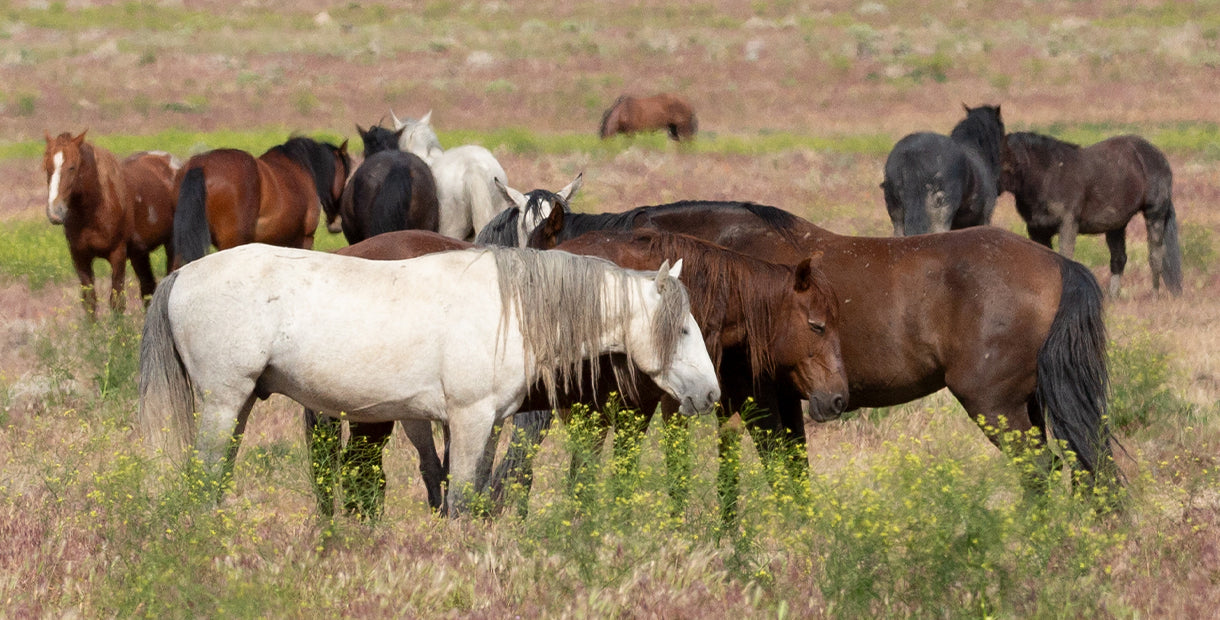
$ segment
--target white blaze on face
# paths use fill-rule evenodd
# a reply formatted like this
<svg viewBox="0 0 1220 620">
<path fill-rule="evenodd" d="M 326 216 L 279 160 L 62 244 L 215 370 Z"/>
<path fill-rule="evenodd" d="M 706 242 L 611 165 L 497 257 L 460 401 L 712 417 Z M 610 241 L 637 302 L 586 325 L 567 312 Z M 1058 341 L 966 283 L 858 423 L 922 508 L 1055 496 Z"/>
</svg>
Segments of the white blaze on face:
<svg viewBox="0 0 1220 620">
<path fill-rule="evenodd" d="M 53 165 L 53 171 L 48 184 L 49 188 L 48 203 L 48 207 L 53 207 L 60 200 L 59 195 L 59 190 L 64 158 L 62 151 L 55 153 L 52 159 Z"/>
</svg>

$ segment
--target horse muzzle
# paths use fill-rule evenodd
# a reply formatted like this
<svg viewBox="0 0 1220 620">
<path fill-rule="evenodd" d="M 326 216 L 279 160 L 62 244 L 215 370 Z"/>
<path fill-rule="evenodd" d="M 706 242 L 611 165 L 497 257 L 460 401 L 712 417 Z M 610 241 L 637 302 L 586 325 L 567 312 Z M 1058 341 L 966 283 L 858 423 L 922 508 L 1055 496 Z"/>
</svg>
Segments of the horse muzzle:
<svg viewBox="0 0 1220 620">
<path fill-rule="evenodd" d="M 67 214 L 67 207 L 66 202 L 59 200 L 48 204 L 46 211 L 47 217 L 51 224 L 56 225 L 63 225 Z"/>
<path fill-rule="evenodd" d="M 684 415 L 694 415 L 709 412 L 720 399 L 720 389 L 716 387 L 701 397 L 697 397 L 693 395 L 689 395 L 682 399 L 679 409 L 679 412 Z"/>
<path fill-rule="evenodd" d="M 808 395 L 808 404 L 807 415 L 816 422 L 827 422 L 840 418 L 847 406 L 847 400 L 844 395 L 824 392 L 813 392 Z"/>
</svg>

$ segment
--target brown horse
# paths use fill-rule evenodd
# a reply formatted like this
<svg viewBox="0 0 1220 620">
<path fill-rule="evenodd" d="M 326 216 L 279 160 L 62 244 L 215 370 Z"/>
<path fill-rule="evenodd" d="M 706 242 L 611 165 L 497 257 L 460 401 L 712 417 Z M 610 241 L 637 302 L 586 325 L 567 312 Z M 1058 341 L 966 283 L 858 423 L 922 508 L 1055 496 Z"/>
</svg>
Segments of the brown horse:
<svg viewBox="0 0 1220 620">
<path fill-rule="evenodd" d="M 994 443 L 1000 444 L 998 429 L 1025 431 L 1033 428 L 1066 441 L 1084 470 L 1116 475 L 1110 444 L 1112 434 L 1105 417 L 1107 392 L 1106 341 L 1100 289 L 1090 270 L 1025 239 L 1002 230 L 983 227 L 905 238 L 868 238 L 837 235 L 780 209 L 748 203 L 726 202 L 684 202 L 601 215 L 562 214 L 557 210 L 532 234 L 531 247 L 543 247 L 590 229 L 650 227 L 693 235 L 762 259 L 793 266 L 815 252 L 823 252 L 818 264 L 840 301 L 842 354 L 849 381 L 849 409 L 898 405 L 947 387 Z"/>
<path fill-rule="evenodd" d="M 1053 235 L 1059 234 L 1060 253 L 1069 258 L 1073 257 L 1076 234 L 1104 234 L 1110 251 L 1110 293 L 1117 296 L 1127 258 L 1125 235 L 1127 225 L 1136 213 L 1142 212 L 1146 228 L 1153 287 L 1159 289 L 1162 278 L 1172 294 L 1179 295 L 1182 290 L 1181 254 L 1175 211 L 1172 199 L 1172 171 L 1166 158 L 1160 150 L 1139 136 L 1129 135 L 1110 138 L 1085 148 L 1047 136 L 1028 132 L 1017 132 L 1007 135 L 1003 150 L 1001 172 L 1002 189 L 1013 193 L 1018 212 L 1025 221 L 1031 239 L 1051 248 Z"/>
<path fill-rule="evenodd" d="M 666 130 L 670 138 L 676 141 L 693 138 L 697 130 L 697 119 L 693 110 L 689 103 L 676 95 L 665 93 L 648 97 L 620 96 L 603 115 L 599 131 L 600 138 L 605 139 L 616 134 L 632 134 L 638 132 Z"/>
<path fill-rule="evenodd" d="M 194 156 L 182 167 L 177 180 L 178 203 L 173 228 L 175 268 L 205 255 L 210 242 L 220 250 L 252 242 L 311 249 L 319 220 L 320 207 L 333 205 L 339 199 L 351 167 L 346 140 L 338 147 L 303 137 L 293 137 L 283 144 L 273 147 L 258 158 L 237 149 L 218 149 Z"/>
<path fill-rule="evenodd" d="M 809 415 L 820 422 L 838 417 L 846 404 L 846 377 L 839 353 L 837 303 L 823 275 L 813 267 L 810 257 L 793 267 L 770 264 L 688 237 L 644 230 L 636 233 L 596 235 L 569 245 L 577 253 L 601 256 L 628 268 L 653 269 L 652 264 L 675 258 L 684 260 L 683 279 L 692 297 L 692 310 L 702 329 L 715 364 L 730 371 L 723 381 L 736 387 L 734 399 L 770 393 L 758 387 L 778 382 L 795 393 L 795 399 L 809 398 Z M 559 406 L 586 401 L 604 404 L 615 390 L 625 395 L 627 405 L 650 415 L 661 402 L 666 413 L 676 412 L 676 403 L 669 402 L 657 387 L 644 380 L 630 384 L 621 381 L 612 360 L 603 358 L 594 378 L 586 375 L 583 386 L 573 387 L 560 396 Z M 345 254 L 385 260 L 409 258 L 432 252 L 470 247 L 464 243 L 419 230 L 383 234 L 341 250 Z M 440 466 L 427 422 L 416 427 L 403 424 L 421 456 L 420 465 L 432 506 L 440 506 Z M 370 455 L 377 459 L 393 425 L 362 425 L 352 433 L 365 433 Z M 522 410 L 551 410 L 547 394 L 540 385 L 529 396 Z M 526 436 L 535 440 L 550 419 L 536 418 L 527 427 Z M 528 464 L 520 452 L 513 452 L 504 462 L 525 464 L 516 474 L 528 481 Z M 331 446 L 331 454 L 315 454 L 314 462 L 338 463 Z M 759 434 L 759 442 L 776 448 L 781 444 L 765 440 Z M 329 507 L 329 496 L 322 496 L 324 510 Z M 784 427 L 771 428 L 778 438 Z"/>
<path fill-rule="evenodd" d="M 96 295 L 92 263 L 97 258 L 104 258 L 111 266 L 110 307 L 120 313 L 125 307 L 124 288 L 126 261 L 129 257 L 140 283 L 141 296 L 148 300 L 156 284 L 149 261 L 149 253 L 169 241 L 174 206 L 172 182 L 177 162 L 166 153 L 134 153 L 120 164 L 112 153 L 85 140 L 86 131 L 74 137 L 65 132 L 54 138 L 47 133 L 43 164 L 48 184 L 47 218 L 54 224 L 63 224 L 71 258 L 82 287 L 82 303 L 89 316 L 96 316 Z"/>
</svg>

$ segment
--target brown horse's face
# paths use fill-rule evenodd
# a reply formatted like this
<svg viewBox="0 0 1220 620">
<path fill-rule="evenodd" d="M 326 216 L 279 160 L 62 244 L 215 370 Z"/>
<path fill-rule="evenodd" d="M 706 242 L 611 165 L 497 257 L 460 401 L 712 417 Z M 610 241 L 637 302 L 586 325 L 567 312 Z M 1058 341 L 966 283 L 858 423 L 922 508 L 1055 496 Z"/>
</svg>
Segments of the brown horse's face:
<svg viewBox="0 0 1220 620">
<path fill-rule="evenodd" d="M 847 407 L 848 381 L 842 358 L 839 335 L 838 302 L 823 274 L 813 267 L 811 259 L 807 258 L 796 267 L 792 292 L 776 310 L 776 331 L 771 346 L 771 353 L 777 368 L 788 373 L 793 385 L 809 400 L 809 414 L 815 421 L 822 422 L 837 419 Z"/>
<path fill-rule="evenodd" d="M 52 224 L 62 225 L 67 215 L 68 207 L 68 199 L 75 190 L 82 161 L 81 149 L 85 136 L 85 131 L 75 137 L 65 132 L 53 139 L 47 134 L 43 165 L 47 178 L 48 190 L 47 217 Z"/>
</svg>

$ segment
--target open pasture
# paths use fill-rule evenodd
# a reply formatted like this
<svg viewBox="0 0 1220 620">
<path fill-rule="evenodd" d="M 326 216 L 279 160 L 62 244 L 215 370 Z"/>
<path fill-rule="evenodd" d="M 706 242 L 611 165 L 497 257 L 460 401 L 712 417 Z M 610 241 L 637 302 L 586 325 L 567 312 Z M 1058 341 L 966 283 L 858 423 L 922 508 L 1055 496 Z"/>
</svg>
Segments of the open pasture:
<svg viewBox="0 0 1220 620">
<path fill-rule="evenodd" d="M 1215 2 L 927 2 L 914 12 L 895 2 L 530 2 L 428 2 L 409 5 L 195 1 L 46 3 L 15 0 L 0 11 L 0 360 L 0 609 L 10 616 L 352 616 L 805 617 L 1207 617 L 1220 603 L 1220 271 L 1220 121 L 1214 106 L 1220 50 L 1220 6 Z M 1124 447 L 1118 456 L 1129 481 L 1124 512 L 1098 516 L 1049 477 L 1050 493 L 1026 497 L 1019 482 L 1023 465 L 996 452 L 948 393 L 807 428 L 813 474 L 809 486 L 775 494 L 749 441 L 743 443 L 740 525 L 727 533 L 718 525 L 713 424 L 700 417 L 687 434 L 655 423 L 643 437 L 567 481 L 570 454 L 590 452 L 587 427 L 558 426 L 540 454 L 527 517 L 510 510 L 492 520 L 436 518 L 428 512 L 413 450 L 397 430 L 385 462 L 390 492 L 381 522 L 318 521 L 297 405 L 277 396 L 256 406 L 237 463 L 236 487 L 218 510 L 198 502 L 199 490 L 148 455 L 133 431 L 141 312 L 133 287 L 124 317 L 84 322 L 63 232 L 47 223 L 42 135 L 81 131 L 117 155 L 160 148 L 181 158 L 222 146 L 259 153 L 297 131 L 336 143 L 388 115 L 431 111 L 442 145 L 479 144 L 492 151 L 516 189 L 553 188 L 584 171 L 574 209 L 596 213 L 690 198 L 752 201 L 779 206 L 840 234 L 891 235 L 880 184 L 885 156 L 900 137 L 915 131 L 945 131 L 961 118 L 961 105 L 1002 104 L 1007 131 L 1034 131 L 1087 145 L 1116 134 L 1138 133 L 1167 153 L 1183 247 L 1184 294 L 1153 295 L 1143 221 L 1128 225 L 1129 262 L 1120 298 L 1108 301 L 1112 414 Z M 698 137 L 675 145 L 662 134 L 598 139 L 600 115 L 620 93 L 679 92 L 699 114 Z M 1103 238 L 1079 238 L 1074 253 L 1104 284 L 1109 258 Z M 662 442 L 687 446 L 689 480 L 665 468 Z M 1024 234 L 1010 194 L 998 199 L 992 224 Z M 666 490 L 676 483 L 691 489 L 686 510 L 674 513 Z M 322 227 L 315 249 L 345 245 Z"/>
</svg>

